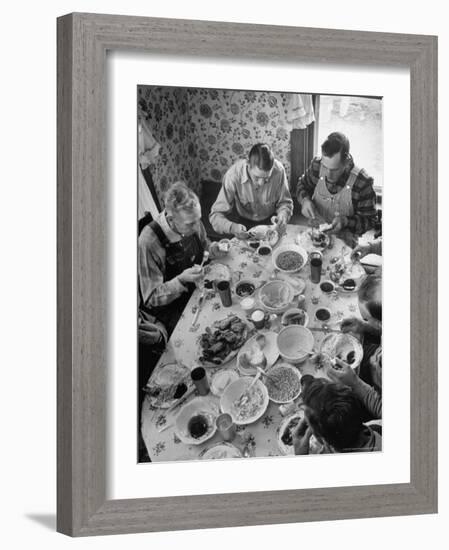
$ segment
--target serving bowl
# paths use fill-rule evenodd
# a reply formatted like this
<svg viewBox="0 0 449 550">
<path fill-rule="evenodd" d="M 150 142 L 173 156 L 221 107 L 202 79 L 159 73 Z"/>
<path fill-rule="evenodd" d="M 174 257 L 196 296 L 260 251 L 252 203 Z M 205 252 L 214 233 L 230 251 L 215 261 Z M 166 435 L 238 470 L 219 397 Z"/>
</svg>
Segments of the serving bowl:
<svg viewBox="0 0 449 550">
<path fill-rule="evenodd" d="M 175 422 L 175 430 L 176 434 L 183 443 L 190 445 L 198 445 L 212 438 L 216 431 L 216 419 L 219 413 L 217 406 L 209 400 L 203 397 L 198 397 L 193 399 L 188 403 L 182 407 L 177 416 Z M 194 437 L 189 430 L 189 423 L 191 419 L 199 416 L 203 417 L 207 425 L 206 432 L 199 437 Z"/>
<path fill-rule="evenodd" d="M 243 406 L 241 403 L 241 397 L 249 387 L 254 379 L 251 377 L 244 376 L 228 385 L 221 397 L 220 402 L 220 407 L 223 413 L 230 414 L 235 424 L 240 425 L 245 425 L 253 423 L 261 417 L 265 412 L 269 403 L 268 390 L 261 380 L 257 380 L 249 392 L 249 399 L 244 401 Z"/>
<path fill-rule="evenodd" d="M 263 285 L 259 291 L 259 299 L 264 309 L 270 313 L 281 313 L 287 309 L 291 304 L 295 294 L 293 289 L 288 282 L 280 279 L 269 281 L 269 282 Z"/>
<path fill-rule="evenodd" d="M 312 351 L 314 344 L 314 336 L 310 330 L 300 325 L 291 325 L 284 328 L 278 333 L 277 344 L 281 357 L 287 362 L 294 365 L 298 365 L 305 361 Z"/>
<path fill-rule="evenodd" d="M 308 260 L 308 255 L 306 251 L 301 247 L 295 244 L 285 244 L 280 246 L 273 252 L 272 257 L 273 263 L 276 269 L 278 269 L 284 273 L 295 273 L 303 269 L 306 264 Z M 290 267 L 286 267 L 283 262 L 285 259 L 285 253 L 292 252 L 300 256 L 301 260 L 302 261 L 298 261 L 297 265 L 293 265 Z"/>
</svg>

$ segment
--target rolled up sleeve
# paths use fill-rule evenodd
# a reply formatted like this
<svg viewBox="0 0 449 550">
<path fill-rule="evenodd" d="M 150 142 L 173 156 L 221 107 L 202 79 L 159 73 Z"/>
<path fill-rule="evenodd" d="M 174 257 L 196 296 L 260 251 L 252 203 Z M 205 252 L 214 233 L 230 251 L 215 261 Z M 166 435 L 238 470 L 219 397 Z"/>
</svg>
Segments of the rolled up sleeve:
<svg viewBox="0 0 449 550">
<path fill-rule="evenodd" d="M 172 302 L 187 290 L 181 282 L 177 276 L 169 281 L 164 282 L 162 263 L 163 258 L 157 254 L 157 250 L 153 250 L 154 246 L 149 246 L 145 239 L 139 239 L 138 248 L 138 270 L 139 288 L 143 304 L 148 307 L 154 307 L 166 305 Z"/>
<path fill-rule="evenodd" d="M 290 192 L 288 186 L 288 182 L 285 170 L 282 165 L 281 170 L 279 196 L 276 205 L 276 210 L 277 214 L 285 213 L 286 218 L 286 222 L 288 222 L 292 215 L 293 211 L 293 203 Z"/>
</svg>

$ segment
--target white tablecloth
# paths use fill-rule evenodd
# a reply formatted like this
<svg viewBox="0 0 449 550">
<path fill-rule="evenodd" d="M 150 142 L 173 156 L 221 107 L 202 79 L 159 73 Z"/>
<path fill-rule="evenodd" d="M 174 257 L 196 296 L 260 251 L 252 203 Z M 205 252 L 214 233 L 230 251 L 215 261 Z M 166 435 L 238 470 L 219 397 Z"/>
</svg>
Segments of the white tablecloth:
<svg viewBox="0 0 449 550">
<path fill-rule="evenodd" d="M 218 293 L 212 291 L 206 295 L 196 325 L 191 324 L 198 306 L 199 290 L 195 290 L 183 313 L 153 374 L 165 364 L 177 360 L 192 369 L 196 366 L 201 353 L 199 343 L 201 335 L 214 321 L 225 318 L 229 313 L 236 313 L 242 318 L 246 317 L 240 306 L 240 300 L 234 293 L 231 307 L 223 308 Z M 147 397 L 142 406 L 141 428 L 142 436 L 152 461 L 165 461 L 197 459 L 202 450 L 221 440 L 217 433 L 213 438 L 200 445 L 186 445 L 180 441 L 172 426 L 160 433 L 160 428 L 168 423 L 171 426 L 179 409 L 168 415 L 161 409 L 153 409 Z M 356 293 L 335 292 L 330 295 L 323 294 L 318 285 L 312 284 L 310 280 L 310 265 L 308 264 L 292 278 L 302 278 L 305 282 L 306 309 L 310 319 L 309 327 L 321 328 L 323 324 L 315 320 L 314 316 L 316 309 L 327 306 L 333 315 L 326 325 L 330 325 L 350 316 L 360 317 Z M 281 454 L 277 444 L 277 429 L 283 419 L 278 406 L 271 401 L 265 413 L 256 423 L 238 429 L 240 442 L 250 443 L 250 448 L 253 456 L 276 456 Z M 248 248 L 244 241 L 233 240 L 229 255 L 217 262 L 230 266 L 234 283 L 243 278 L 250 278 L 262 281 L 267 280 L 273 275 L 274 267 L 270 256 L 262 258 Z M 308 251 L 313 248 L 306 227 L 289 225 L 286 234 L 281 240 L 282 244 L 296 242 Z M 341 256 L 345 244 L 340 239 L 333 237 L 333 246 L 324 252 L 321 282 L 329 277 L 329 271 L 333 261 Z M 302 374 L 310 373 L 316 376 L 324 376 L 322 370 L 316 371 L 314 366 L 307 362 L 299 368 Z M 314 331 L 315 342 L 317 349 L 326 332 Z M 277 320 L 270 329 L 278 332 L 281 323 Z M 235 358 L 227 364 L 226 368 L 237 368 Z M 209 377 L 222 367 L 207 369 Z M 206 398 L 218 403 L 218 398 L 210 394 Z M 347 247 L 343 252 L 350 252 Z"/>
</svg>

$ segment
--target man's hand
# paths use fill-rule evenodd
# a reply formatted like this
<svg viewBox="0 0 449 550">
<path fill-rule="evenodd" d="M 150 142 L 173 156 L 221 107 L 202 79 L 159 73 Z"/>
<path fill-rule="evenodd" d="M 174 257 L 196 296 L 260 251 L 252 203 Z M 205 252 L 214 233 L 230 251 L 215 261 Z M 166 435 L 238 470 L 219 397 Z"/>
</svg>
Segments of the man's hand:
<svg viewBox="0 0 449 550">
<path fill-rule="evenodd" d="M 350 317 L 343 320 L 340 327 L 342 332 L 346 333 L 350 332 L 358 334 L 363 334 L 366 330 L 367 326 L 366 322 L 358 318 L 354 317 Z"/>
<path fill-rule="evenodd" d="M 292 437 L 295 455 L 305 455 L 309 454 L 310 448 L 310 439 L 312 435 L 312 431 L 305 419 L 302 419 L 293 432 Z"/>
<path fill-rule="evenodd" d="M 285 211 L 282 211 L 275 217 L 279 233 L 282 233 L 285 229 L 287 225 L 288 215 Z"/>
<path fill-rule="evenodd" d="M 313 219 L 317 217 L 316 216 L 315 208 L 311 199 L 307 198 L 304 198 L 301 203 L 301 212 L 303 216 L 309 219 Z"/>
<path fill-rule="evenodd" d="M 330 367 L 327 371 L 328 376 L 332 382 L 339 382 L 343 384 L 352 388 L 357 384 L 358 379 L 357 375 L 350 365 L 343 361 L 338 358 L 335 358 L 336 363 L 335 367 Z"/>
<path fill-rule="evenodd" d="M 346 216 L 336 215 L 332 221 L 331 223 L 331 227 L 328 232 L 332 234 L 341 232 L 346 226 L 347 224 L 347 218 Z"/>
<path fill-rule="evenodd" d="M 363 245 L 357 245 L 354 249 L 351 254 L 351 258 L 353 261 L 364 257 L 370 253 L 371 249 L 370 245 L 369 244 L 365 244 Z"/>
<path fill-rule="evenodd" d="M 203 269 L 198 265 L 194 265 L 193 267 L 185 269 L 178 277 L 181 283 L 196 283 L 202 278 L 203 274 Z"/>
<path fill-rule="evenodd" d="M 241 224 L 232 224 L 232 232 L 237 238 L 242 239 L 248 239 L 249 235 L 245 226 Z"/>
</svg>

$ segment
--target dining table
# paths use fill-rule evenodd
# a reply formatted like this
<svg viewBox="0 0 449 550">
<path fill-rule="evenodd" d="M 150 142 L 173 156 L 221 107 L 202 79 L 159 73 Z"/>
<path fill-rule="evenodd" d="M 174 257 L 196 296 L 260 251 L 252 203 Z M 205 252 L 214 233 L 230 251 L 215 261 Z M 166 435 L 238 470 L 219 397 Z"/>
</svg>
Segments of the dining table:
<svg viewBox="0 0 449 550">
<path fill-rule="evenodd" d="M 291 282 L 293 288 L 304 287 L 301 293 L 302 306 L 309 316 L 308 326 L 314 337 L 314 349 L 318 350 L 323 339 L 331 331 L 339 331 L 341 321 L 348 317 L 361 317 L 358 305 L 357 292 L 346 292 L 341 289 L 326 293 L 321 290 L 320 284 L 312 284 L 310 266 L 308 262 L 296 273 L 282 273 L 274 265 L 271 255 L 261 256 L 249 246 L 247 241 L 235 238 L 230 241 L 229 251 L 225 256 L 210 262 L 205 268 L 205 278 L 215 263 L 229 267 L 232 291 L 232 304 L 228 307 L 223 306 L 218 292 L 213 288 L 206 291 L 200 284 L 190 298 L 167 344 L 166 348 L 151 375 L 148 384 L 167 364 L 177 362 L 191 370 L 201 364 L 201 336 L 209 326 L 233 313 L 249 323 L 241 305 L 241 298 L 235 294 L 235 286 L 240 280 L 250 279 L 260 286 L 271 280 L 281 278 Z M 141 412 L 141 434 L 151 461 L 182 461 L 200 459 L 204 452 L 222 440 L 218 430 L 213 437 L 200 444 L 185 444 L 176 433 L 175 421 L 180 409 L 171 410 L 160 406 L 147 395 L 143 401 Z M 278 432 L 286 414 L 290 414 L 301 406 L 301 396 L 287 406 L 270 401 L 264 414 L 252 424 L 237 426 L 237 438 L 234 444 L 240 449 L 243 457 L 262 457 L 282 455 L 278 440 Z M 350 249 L 343 240 L 333 235 L 327 248 L 321 249 L 323 258 L 320 283 L 329 279 L 333 264 L 343 257 L 349 257 Z M 312 242 L 309 227 L 289 224 L 276 246 L 296 243 L 308 253 L 317 249 Z M 297 367 L 301 375 L 310 374 L 316 377 L 326 377 L 326 371 L 309 358 Z M 221 368 L 233 369 L 240 376 L 236 356 L 224 365 L 206 368 L 209 381 Z M 270 315 L 269 326 L 260 331 L 278 332 L 282 327 L 280 315 Z M 317 320 L 315 316 L 316 310 L 324 307 L 330 311 L 332 317 L 324 323 Z M 204 399 L 218 410 L 220 405 L 220 398 L 210 392 Z"/>
</svg>

